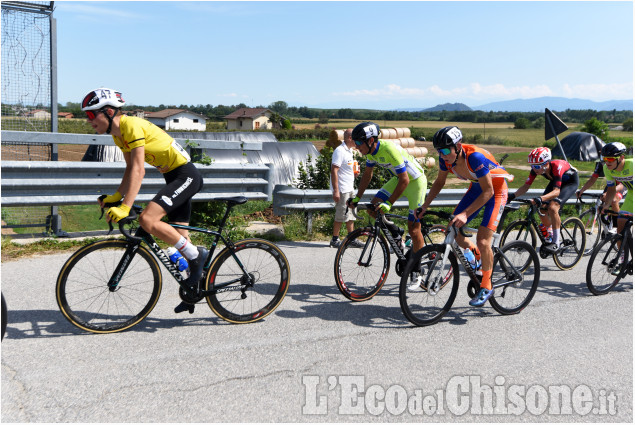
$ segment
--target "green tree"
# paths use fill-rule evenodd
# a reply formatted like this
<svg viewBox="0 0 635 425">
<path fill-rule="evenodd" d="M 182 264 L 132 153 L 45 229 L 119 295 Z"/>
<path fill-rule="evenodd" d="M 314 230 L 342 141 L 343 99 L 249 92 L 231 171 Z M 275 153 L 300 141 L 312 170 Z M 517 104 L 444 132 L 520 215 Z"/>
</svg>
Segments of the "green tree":
<svg viewBox="0 0 635 425">
<path fill-rule="evenodd" d="M 584 122 L 582 130 L 589 133 L 593 134 L 601 138 L 605 138 L 608 134 L 609 127 L 605 122 L 601 121 L 594 117 Z"/>
<path fill-rule="evenodd" d="M 530 127 L 531 123 L 527 118 L 522 117 L 515 120 L 514 128 L 517 129 L 526 129 Z"/>
<path fill-rule="evenodd" d="M 287 112 L 288 108 L 288 104 L 284 101 L 278 101 L 271 103 L 268 107 L 268 109 L 270 109 L 275 112 L 276 112 L 281 115 L 285 115 Z"/>
<path fill-rule="evenodd" d="M 625 131 L 633 131 L 633 119 L 631 118 L 626 120 L 622 124 L 624 132 Z"/>
</svg>

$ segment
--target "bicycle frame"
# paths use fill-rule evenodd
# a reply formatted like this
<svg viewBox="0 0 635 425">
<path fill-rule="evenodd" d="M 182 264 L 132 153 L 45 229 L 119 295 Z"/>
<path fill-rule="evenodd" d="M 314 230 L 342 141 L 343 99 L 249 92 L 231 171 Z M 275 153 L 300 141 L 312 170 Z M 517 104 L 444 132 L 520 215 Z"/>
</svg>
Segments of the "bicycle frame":
<svg viewBox="0 0 635 425">
<path fill-rule="evenodd" d="M 622 235 L 622 243 L 621 243 L 617 253 L 617 259 L 624 253 L 624 259 L 620 273 L 616 278 L 621 279 L 626 276 L 628 269 L 627 265 L 633 258 L 633 236 L 631 228 L 633 223 L 633 218 L 629 215 L 621 235 L 614 235 L 614 243 L 617 243 L 617 239 Z M 602 259 L 602 265 L 608 265 L 607 260 L 610 250 L 608 250 Z M 616 215 L 619 217 L 624 217 L 623 215 L 614 213 L 611 215 Z"/>
<path fill-rule="evenodd" d="M 185 285 L 186 279 L 163 251 L 152 236 L 146 230 L 139 226 L 132 237 L 126 232 L 121 231 L 125 235 L 129 242 L 128 246 L 116 269 L 116 273 L 110 279 L 108 285 L 110 291 L 113 292 L 117 290 L 118 284 L 128 267 L 140 245 L 145 242 L 149 249 L 168 271 L 184 291 L 189 292 L 192 290 Z M 225 238 L 221 233 L 231 210 L 231 206 L 228 206 L 225 215 L 218 226 L 218 230 L 212 230 L 186 225 L 170 224 L 173 228 L 180 229 L 213 235 L 214 239 L 204 266 L 205 273 L 209 268 L 214 257 L 214 253 L 219 241 L 222 241 L 226 247 L 230 250 L 232 256 L 244 274 L 243 276 L 249 276 L 239 258 L 235 255 L 233 242 Z M 230 290 L 240 290 L 240 287 L 225 289 L 226 287 L 235 283 L 240 282 L 241 279 L 236 279 L 205 291 L 200 291 L 199 295 L 205 296 Z M 134 207 L 138 214 L 141 210 L 141 207 L 135 205 Z"/>
</svg>

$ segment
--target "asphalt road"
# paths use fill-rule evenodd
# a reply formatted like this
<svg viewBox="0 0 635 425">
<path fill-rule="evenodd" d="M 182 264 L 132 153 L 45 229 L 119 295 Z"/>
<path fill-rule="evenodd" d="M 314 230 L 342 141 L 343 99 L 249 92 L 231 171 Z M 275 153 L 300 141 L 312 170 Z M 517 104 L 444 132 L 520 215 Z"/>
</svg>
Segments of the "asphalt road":
<svg viewBox="0 0 635 425">
<path fill-rule="evenodd" d="M 502 317 L 490 307 L 475 309 L 469 308 L 465 276 L 453 310 L 439 324 L 424 328 L 411 327 L 400 310 L 394 269 L 383 291 L 369 302 L 354 304 L 341 297 L 334 283 L 332 267 L 335 251 L 324 242 L 280 243 L 291 264 L 291 285 L 285 300 L 269 318 L 250 325 L 231 325 L 216 317 L 206 304 L 199 305 L 193 315 L 172 313 L 178 299 L 176 285 L 165 279 L 162 297 L 148 318 L 127 332 L 105 335 L 88 334 L 70 325 L 58 310 L 54 293 L 56 275 L 70 254 L 49 255 L 2 263 L 2 291 L 9 306 L 9 325 L 2 347 L 1 422 L 469 422 L 633 422 L 633 277 L 606 296 L 593 297 L 585 286 L 586 257 L 571 272 L 558 271 L 551 259 L 543 260 L 542 282 L 532 303 L 519 315 Z"/>
</svg>

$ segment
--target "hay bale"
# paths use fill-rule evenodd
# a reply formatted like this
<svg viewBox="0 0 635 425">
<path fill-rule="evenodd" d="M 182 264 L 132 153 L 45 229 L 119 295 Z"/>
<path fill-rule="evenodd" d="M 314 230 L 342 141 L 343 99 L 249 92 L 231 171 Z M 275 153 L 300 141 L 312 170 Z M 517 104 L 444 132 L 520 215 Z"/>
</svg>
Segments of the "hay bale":
<svg viewBox="0 0 635 425">
<path fill-rule="evenodd" d="M 411 132 L 410 128 L 403 128 L 403 137 L 410 138 L 411 136 Z"/>
</svg>

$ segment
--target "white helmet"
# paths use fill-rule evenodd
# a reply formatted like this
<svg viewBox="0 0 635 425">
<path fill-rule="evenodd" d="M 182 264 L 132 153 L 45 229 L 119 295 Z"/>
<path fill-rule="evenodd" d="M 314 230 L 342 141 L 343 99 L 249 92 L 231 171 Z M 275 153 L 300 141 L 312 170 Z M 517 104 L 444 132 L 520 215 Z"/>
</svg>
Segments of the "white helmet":
<svg viewBox="0 0 635 425">
<path fill-rule="evenodd" d="M 125 103 L 120 92 L 106 88 L 98 88 L 88 93 L 84 98 L 81 105 L 83 111 L 92 111 L 99 110 L 107 106 L 118 108 L 124 107 Z"/>
</svg>

